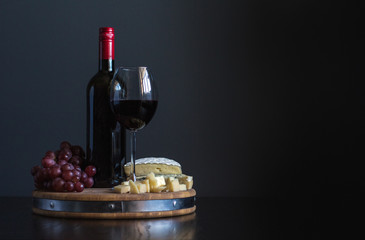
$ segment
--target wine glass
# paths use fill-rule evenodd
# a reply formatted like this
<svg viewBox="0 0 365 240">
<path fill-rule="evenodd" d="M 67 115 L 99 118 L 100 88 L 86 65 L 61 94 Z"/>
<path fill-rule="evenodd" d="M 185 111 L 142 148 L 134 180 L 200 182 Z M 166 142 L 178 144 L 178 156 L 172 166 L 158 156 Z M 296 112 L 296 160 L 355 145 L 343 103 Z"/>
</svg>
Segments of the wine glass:
<svg viewBox="0 0 365 240">
<path fill-rule="evenodd" d="M 116 71 L 112 79 L 110 89 L 110 98 L 111 108 L 115 115 L 118 122 L 128 130 L 131 134 L 131 152 L 130 161 L 132 166 L 130 176 L 133 181 L 136 181 L 135 168 L 136 138 L 136 132 L 146 126 L 152 118 L 156 110 L 158 102 L 158 95 L 156 85 L 152 78 L 150 71 L 147 67 L 119 67 Z"/>
</svg>

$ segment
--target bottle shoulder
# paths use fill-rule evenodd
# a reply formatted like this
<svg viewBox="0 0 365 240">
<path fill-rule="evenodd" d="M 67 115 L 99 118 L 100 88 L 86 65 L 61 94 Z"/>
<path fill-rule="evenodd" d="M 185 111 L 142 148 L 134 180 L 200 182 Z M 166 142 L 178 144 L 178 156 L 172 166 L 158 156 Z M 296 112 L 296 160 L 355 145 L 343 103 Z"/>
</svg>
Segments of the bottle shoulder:
<svg viewBox="0 0 365 240">
<path fill-rule="evenodd" d="M 109 85 L 110 82 L 113 76 L 113 72 L 101 71 L 99 71 L 91 78 L 87 86 L 87 88 L 88 90 L 93 87 L 98 86 L 105 86 Z"/>
</svg>

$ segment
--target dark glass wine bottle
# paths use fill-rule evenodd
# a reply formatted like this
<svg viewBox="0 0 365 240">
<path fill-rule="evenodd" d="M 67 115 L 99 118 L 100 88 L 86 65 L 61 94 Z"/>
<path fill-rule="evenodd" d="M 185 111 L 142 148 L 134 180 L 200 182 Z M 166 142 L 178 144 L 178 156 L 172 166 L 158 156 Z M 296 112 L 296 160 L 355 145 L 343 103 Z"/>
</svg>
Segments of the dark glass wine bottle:
<svg viewBox="0 0 365 240">
<path fill-rule="evenodd" d="M 114 73 L 114 29 L 110 27 L 104 27 L 99 29 L 99 70 L 95 76 L 89 82 L 87 88 L 87 142 L 86 153 L 87 163 L 96 166 L 97 172 L 94 178 L 95 182 L 94 187 L 110 187 L 118 184 L 124 179 L 122 166 L 125 164 L 125 130 L 117 121 L 110 107 L 109 90 L 110 83 Z"/>
</svg>

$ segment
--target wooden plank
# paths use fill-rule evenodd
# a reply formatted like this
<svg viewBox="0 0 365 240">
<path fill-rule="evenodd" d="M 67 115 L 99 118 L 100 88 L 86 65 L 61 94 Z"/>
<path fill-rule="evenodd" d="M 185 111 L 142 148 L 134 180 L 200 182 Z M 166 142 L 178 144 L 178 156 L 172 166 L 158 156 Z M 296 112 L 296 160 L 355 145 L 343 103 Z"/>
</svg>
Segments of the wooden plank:
<svg viewBox="0 0 365 240">
<path fill-rule="evenodd" d="M 131 193 L 122 194 L 113 192 L 111 188 L 88 188 L 81 192 L 53 192 L 37 190 L 33 191 L 32 196 L 36 198 L 49 199 L 59 200 L 84 201 L 122 201 L 145 200 L 170 199 L 191 197 L 196 195 L 196 190 L 192 189 L 186 191 L 172 192 L 151 193 L 135 194 L 129 194 Z"/>
</svg>

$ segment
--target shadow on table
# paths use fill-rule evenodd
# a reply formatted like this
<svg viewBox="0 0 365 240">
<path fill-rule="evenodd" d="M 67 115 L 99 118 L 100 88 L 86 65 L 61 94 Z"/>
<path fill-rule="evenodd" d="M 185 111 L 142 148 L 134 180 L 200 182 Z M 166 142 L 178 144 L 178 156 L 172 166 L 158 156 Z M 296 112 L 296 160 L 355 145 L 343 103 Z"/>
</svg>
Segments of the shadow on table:
<svg viewBox="0 0 365 240">
<path fill-rule="evenodd" d="M 112 239 L 194 239 L 196 226 L 196 213 L 182 216 L 165 218 L 151 219 L 100 220 L 84 219 L 68 219 L 47 217 L 33 214 L 34 232 L 34 237 L 38 239 L 47 239 L 51 240 L 56 239 L 101 239 L 105 240 Z"/>
</svg>

